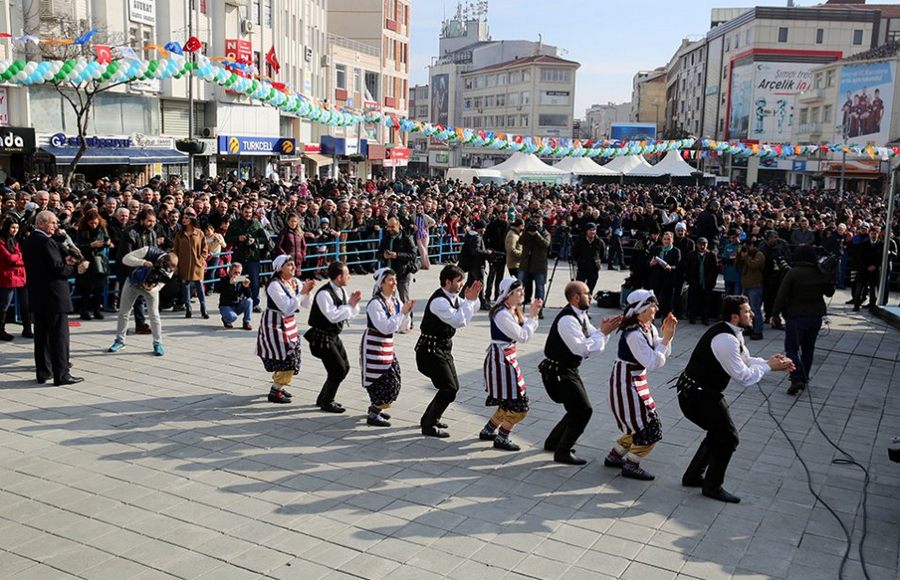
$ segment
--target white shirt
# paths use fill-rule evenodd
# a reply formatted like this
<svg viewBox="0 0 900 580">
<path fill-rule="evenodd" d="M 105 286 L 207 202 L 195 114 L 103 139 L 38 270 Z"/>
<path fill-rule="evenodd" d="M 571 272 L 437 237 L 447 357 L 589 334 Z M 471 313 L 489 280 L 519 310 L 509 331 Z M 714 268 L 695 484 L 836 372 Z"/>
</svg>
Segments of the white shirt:
<svg viewBox="0 0 900 580">
<path fill-rule="evenodd" d="M 443 289 L 441 290 L 449 300 L 433 300 L 429 307 L 431 312 L 439 318 L 443 322 L 457 329 L 465 327 L 472 319 L 479 304 L 477 300 L 471 301 L 464 298 L 460 298 L 458 294 L 452 294 Z M 459 308 L 455 308 L 451 305 L 459 298 Z"/>
<path fill-rule="evenodd" d="M 608 335 L 603 334 L 601 330 L 595 328 L 591 325 L 586 312 L 572 306 L 575 316 L 565 316 L 559 322 L 557 328 L 562 339 L 572 354 L 586 359 L 592 353 L 604 350 L 608 340 Z M 584 323 L 586 330 L 582 330 L 582 322 Z"/>
<path fill-rule="evenodd" d="M 366 312 L 372 323 L 379 332 L 386 335 L 392 335 L 400 331 L 409 329 L 411 325 L 411 320 L 409 314 L 403 314 L 399 307 L 393 316 L 389 316 L 380 300 L 374 298 L 368 303 Z"/>
<path fill-rule="evenodd" d="M 311 292 L 306 294 L 294 294 L 286 283 L 281 283 L 274 281 L 268 284 L 266 291 L 267 295 L 271 298 L 283 315 L 289 316 L 298 311 L 300 307 L 309 308 L 312 302 Z M 300 284 L 298 281 L 298 289 Z"/>
<path fill-rule="evenodd" d="M 499 330 L 505 335 L 515 341 L 524 343 L 531 339 L 538 326 L 538 319 L 528 316 L 523 324 L 519 324 L 516 318 L 508 308 L 503 308 L 496 313 L 493 319 Z M 495 340 L 491 343 L 504 345 L 509 343 L 507 341 Z"/>
<path fill-rule="evenodd" d="M 723 333 L 714 337 L 711 343 L 711 349 L 716 359 L 730 377 L 746 388 L 760 381 L 764 375 L 771 371 L 766 360 L 758 357 L 752 357 L 743 342 L 743 329 L 730 323 L 726 323 L 738 336 L 728 333 Z"/>
<path fill-rule="evenodd" d="M 663 343 L 656 327 L 651 324 L 649 333 L 650 342 L 646 341 L 646 336 L 641 329 L 630 333 L 626 337 L 626 342 L 631 352 L 639 364 L 649 371 L 655 370 L 664 366 L 671 351 L 670 346 Z"/>
<path fill-rule="evenodd" d="M 323 314 L 330 323 L 336 324 L 352 318 L 359 314 L 359 306 L 350 306 L 347 302 L 347 293 L 343 288 L 336 286 L 333 282 L 329 281 L 329 283 L 336 294 L 342 297 L 345 304 L 337 307 L 330 293 L 326 291 L 318 292 L 316 299 L 316 303 Z"/>
</svg>

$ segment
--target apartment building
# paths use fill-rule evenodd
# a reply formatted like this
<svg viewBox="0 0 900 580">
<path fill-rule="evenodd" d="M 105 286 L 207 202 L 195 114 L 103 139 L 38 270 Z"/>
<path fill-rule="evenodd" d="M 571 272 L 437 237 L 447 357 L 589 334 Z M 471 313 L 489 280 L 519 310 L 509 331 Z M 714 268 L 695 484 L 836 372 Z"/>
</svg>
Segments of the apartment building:
<svg viewBox="0 0 900 580">
<path fill-rule="evenodd" d="M 661 135 L 666 113 L 666 67 L 659 67 L 649 71 L 640 71 L 634 75 L 633 80 L 630 121 L 656 124 L 656 133 Z"/>
<path fill-rule="evenodd" d="M 582 128 L 582 132 L 587 134 L 590 139 L 594 140 L 609 139 L 612 124 L 629 122 L 631 110 L 631 102 L 619 104 L 609 102 L 606 104 L 595 104 L 586 110 L 584 117 L 584 122 Z"/>
<path fill-rule="evenodd" d="M 672 57 L 666 67 L 666 110 L 662 135 L 671 138 L 681 138 L 691 135 L 696 136 L 700 134 L 705 88 L 705 58 L 706 44 L 705 39 L 694 40 L 684 39 L 681 45 Z"/>
</svg>

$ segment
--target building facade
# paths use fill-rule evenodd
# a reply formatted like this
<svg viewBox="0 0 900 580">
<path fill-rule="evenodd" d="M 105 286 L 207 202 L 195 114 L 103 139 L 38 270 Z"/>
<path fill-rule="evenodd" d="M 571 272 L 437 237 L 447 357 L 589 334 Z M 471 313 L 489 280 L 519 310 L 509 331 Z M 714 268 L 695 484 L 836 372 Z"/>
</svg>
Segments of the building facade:
<svg viewBox="0 0 900 580">
<path fill-rule="evenodd" d="M 666 112 L 666 72 L 665 67 L 659 67 L 651 71 L 639 71 L 633 78 L 633 83 L 630 121 L 655 124 L 657 135 L 661 134 Z"/>
<path fill-rule="evenodd" d="M 610 135 L 610 130 L 613 123 L 624 123 L 630 121 L 631 106 L 630 102 L 619 104 L 608 102 L 606 105 L 595 104 L 586 110 L 584 117 L 583 132 L 587 133 L 590 139 L 595 140 L 608 139 Z"/>
<path fill-rule="evenodd" d="M 705 39 L 695 40 L 684 39 L 666 67 L 666 108 L 664 125 L 662 135 L 666 138 L 683 138 L 687 136 L 699 136 L 702 124 L 702 106 L 705 90 L 705 58 L 706 44 Z"/>
</svg>

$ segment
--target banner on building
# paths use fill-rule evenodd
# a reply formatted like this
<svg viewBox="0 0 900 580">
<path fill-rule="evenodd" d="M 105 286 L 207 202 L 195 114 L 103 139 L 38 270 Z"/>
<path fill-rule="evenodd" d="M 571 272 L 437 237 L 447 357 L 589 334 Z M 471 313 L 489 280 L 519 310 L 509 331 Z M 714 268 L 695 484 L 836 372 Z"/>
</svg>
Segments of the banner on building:
<svg viewBox="0 0 900 580">
<path fill-rule="evenodd" d="M 881 62 L 877 63 L 854 65 L 846 65 L 842 67 L 840 89 L 836 109 L 844 143 L 863 145 L 873 142 L 882 144 L 891 140 L 890 134 L 895 73 L 896 62 Z"/>
<path fill-rule="evenodd" d="M 747 139 L 749 128 L 750 103 L 753 91 L 753 69 L 754 63 L 748 62 L 744 64 L 732 67 L 730 95 L 730 106 L 728 118 L 728 134 L 731 139 Z"/>
<path fill-rule="evenodd" d="M 129 21 L 144 24 L 151 26 L 155 26 L 156 0 L 128 0 Z"/>
<path fill-rule="evenodd" d="M 796 95 L 812 88 L 810 69 L 817 65 L 808 63 L 753 62 L 733 68 L 731 83 L 732 89 L 731 94 L 728 137 L 732 139 L 746 139 L 762 141 L 784 142 L 791 138 L 791 132 L 794 121 L 794 107 Z"/>
<path fill-rule="evenodd" d="M 7 89 L 4 87 L 0 87 L 0 126 L 8 126 L 10 122 L 9 112 L 8 95 Z"/>
<path fill-rule="evenodd" d="M 439 74 L 431 77 L 431 122 L 446 126 L 449 121 L 449 74 Z"/>
</svg>

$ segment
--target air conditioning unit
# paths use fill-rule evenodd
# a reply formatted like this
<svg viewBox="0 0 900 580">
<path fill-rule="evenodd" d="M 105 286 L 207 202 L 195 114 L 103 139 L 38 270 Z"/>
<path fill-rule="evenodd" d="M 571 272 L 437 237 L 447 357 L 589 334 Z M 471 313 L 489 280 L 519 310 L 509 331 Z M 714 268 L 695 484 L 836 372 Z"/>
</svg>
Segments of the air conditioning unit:
<svg viewBox="0 0 900 580">
<path fill-rule="evenodd" d="M 241 21 L 241 32 L 246 35 L 252 33 L 253 29 L 253 23 L 250 19 L 245 19 Z"/>
<path fill-rule="evenodd" d="M 321 56 L 321 67 L 330 67 L 332 63 L 332 56 L 327 54 Z"/>
<path fill-rule="evenodd" d="M 313 57 L 313 49 L 310 47 L 305 47 L 304 52 L 304 60 L 307 62 L 311 62 L 311 61 Z"/>
<path fill-rule="evenodd" d="M 200 135 L 205 138 L 215 138 L 217 135 L 217 127 L 203 127 L 200 131 Z"/>
</svg>

